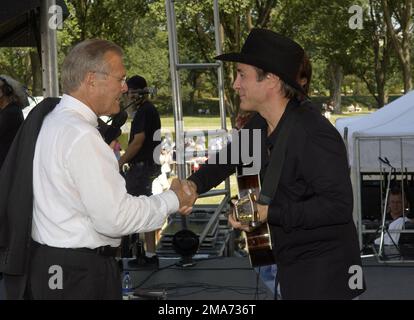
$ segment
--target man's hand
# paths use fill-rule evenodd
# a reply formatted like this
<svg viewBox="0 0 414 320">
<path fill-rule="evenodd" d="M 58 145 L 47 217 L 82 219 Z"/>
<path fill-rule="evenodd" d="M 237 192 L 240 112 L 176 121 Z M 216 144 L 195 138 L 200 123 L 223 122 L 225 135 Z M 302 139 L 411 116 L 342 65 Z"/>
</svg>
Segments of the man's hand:
<svg viewBox="0 0 414 320">
<path fill-rule="evenodd" d="M 238 229 L 242 230 L 246 232 L 250 232 L 251 230 L 251 228 L 247 225 L 243 224 L 235 218 L 234 210 L 232 210 L 232 211 L 228 216 L 228 221 L 230 224 L 234 229 Z"/>
<path fill-rule="evenodd" d="M 263 223 L 266 222 L 267 222 L 268 212 L 268 205 L 261 205 L 257 203 L 258 217 L 259 221 Z"/>
<path fill-rule="evenodd" d="M 179 202 L 179 212 L 184 215 L 187 215 L 191 213 L 193 204 L 197 198 L 196 188 L 190 182 L 185 180 L 181 181 L 178 179 L 173 179 L 172 184 L 171 182 L 170 190 L 174 191 L 178 198 Z"/>
<path fill-rule="evenodd" d="M 235 218 L 234 208 L 232 211 L 229 215 L 228 217 L 228 221 L 233 228 L 242 230 L 246 232 L 248 232 L 252 231 L 252 228 L 247 225 L 243 224 Z M 257 205 L 258 215 L 259 221 L 262 223 L 267 222 L 268 211 L 268 207 L 269 206 L 265 205 L 255 204 Z"/>
</svg>

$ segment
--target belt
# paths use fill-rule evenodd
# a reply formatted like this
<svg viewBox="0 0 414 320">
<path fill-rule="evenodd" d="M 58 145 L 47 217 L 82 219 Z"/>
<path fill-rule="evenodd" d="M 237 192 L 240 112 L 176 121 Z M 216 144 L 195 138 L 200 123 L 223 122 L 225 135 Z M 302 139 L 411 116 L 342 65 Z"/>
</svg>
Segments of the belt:
<svg viewBox="0 0 414 320">
<path fill-rule="evenodd" d="M 115 257 L 117 256 L 119 247 L 111 247 L 110 245 L 98 247 L 93 249 L 87 248 L 64 248 L 52 247 L 47 245 L 41 244 L 35 241 L 31 241 L 35 247 L 45 247 L 53 249 L 64 250 L 69 250 L 77 252 L 81 252 L 95 254 L 108 257 Z"/>
<path fill-rule="evenodd" d="M 107 246 L 103 246 L 93 249 L 89 249 L 96 252 L 96 254 L 104 256 L 112 257 L 116 257 L 118 252 L 119 247 L 112 247 L 108 245 Z"/>
</svg>

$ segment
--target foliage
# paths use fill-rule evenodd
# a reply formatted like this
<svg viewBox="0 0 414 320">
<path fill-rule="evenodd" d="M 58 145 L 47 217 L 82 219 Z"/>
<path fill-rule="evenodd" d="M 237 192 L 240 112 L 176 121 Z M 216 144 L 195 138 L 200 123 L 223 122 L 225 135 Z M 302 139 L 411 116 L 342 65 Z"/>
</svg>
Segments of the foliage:
<svg viewBox="0 0 414 320">
<path fill-rule="evenodd" d="M 377 46 L 382 43 L 388 43 L 381 2 L 376 0 L 237 0 L 219 0 L 223 52 L 239 51 L 251 27 L 265 27 L 293 38 L 303 45 L 313 64 L 313 77 L 311 85 L 311 95 L 329 99 L 332 94 L 332 77 L 329 72 L 333 65 L 339 66 L 343 72 L 343 85 L 336 94 L 343 99 L 343 105 L 349 104 L 349 98 L 340 94 L 350 90 L 357 94 L 365 96 L 370 93 L 380 106 L 380 95 L 399 93 L 403 87 L 403 78 L 398 66 L 398 59 L 395 53 L 386 51 L 386 46 Z M 66 0 L 70 15 L 64 22 L 64 28 L 58 32 L 58 56 L 59 66 L 72 45 L 86 38 L 99 37 L 112 40 L 124 48 L 128 76 L 139 74 L 146 78 L 150 86 L 157 87 L 158 93 L 154 100 L 162 113 L 172 113 L 171 85 L 165 0 Z M 178 42 L 180 62 L 213 62 L 216 54 L 213 23 L 213 0 L 182 0 L 175 2 Z M 215 70 L 180 70 L 184 115 L 197 114 L 198 109 L 208 108 L 213 115 L 217 113 L 217 78 Z M 30 87 L 33 83 L 32 59 L 36 48 L 1 48 L 0 53 L 0 72 L 10 74 Z M 238 98 L 232 88 L 235 72 L 233 63 L 225 63 L 225 98 L 228 114 L 234 119 L 238 111 Z M 351 15 L 347 9 L 355 4 L 363 6 L 364 28 L 353 30 L 349 28 L 348 21 Z M 397 32 L 403 5 L 403 0 L 388 0 Z M 361 104 L 375 105 L 371 100 Z"/>
</svg>

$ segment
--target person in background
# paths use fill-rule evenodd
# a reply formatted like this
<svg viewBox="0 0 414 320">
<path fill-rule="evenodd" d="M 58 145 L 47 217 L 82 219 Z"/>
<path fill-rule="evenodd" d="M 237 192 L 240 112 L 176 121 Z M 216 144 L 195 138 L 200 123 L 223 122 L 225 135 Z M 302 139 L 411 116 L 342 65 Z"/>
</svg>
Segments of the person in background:
<svg viewBox="0 0 414 320">
<path fill-rule="evenodd" d="M 390 190 L 387 209 L 390 216 L 392 220 L 388 227 L 388 231 L 395 230 L 401 230 L 406 222 L 412 222 L 406 215 L 409 210 L 410 206 L 406 195 L 408 194 L 404 193 L 404 206 L 403 203 L 403 197 L 401 188 L 395 187 Z M 386 232 L 384 235 L 384 245 L 398 245 L 400 233 Z M 380 244 L 380 238 L 375 239 L 375 244 L 378 245 Z"/>
<path fill-rule="evenodd" d="M 24 119 L 22 111 L 23 108 L 29 105 L 25 91 L 21 84 L 12 78 L 6 75 L 0 75 L 0 168 L 1 168 L 14 138 Z"/>
<path fill-rule="evenodd" d="M 117 160 L 119 160 L 121 156 L 120 151 L 121 153 L 121 145 L 118 139 L 121 136 L 122 132 L 121 128 L 125 123 L 128 117 L 127 111 L 123 110 L 118 113 L 118 114 L 111 116 L 111 123 L 109 124 L 104 121 L 100 118 L 98 118 L 98 130 L 102 136 L 105 142 L 110 146 L 113 151 L 115 155 Z"/>
<path fill-rule="evenodd" d="M 126 103 L 133 104 L 132 108 L 136 111 L 133 120 L 132 120 L 128 146 L 124 153 L 119 160 L 119 167 L 122 168 L 124 164 L 129 163 L 129 170 L 125 173 L 126 187 L 129 194 L 137 196 L 143 195 L 150 196 L 152 193 L 152 183 L 161 173 L 161 166 L 153 160 L 159 158 L 160 154 L 155 154 L 160 141 L 154 140 L 154 132 L 161 130 L 161 123 L 159 114 L 153 103 L 149 100 L 147 90 L 148 88 L 146 79 L 138 75 L 133 75 L 127 82 L 128 87 Z M 159 230 L 150 231 L 145 233 L 146 254 L 145 261 L 149 264 L 158 265 L 158 258 L 155 253 L 156 249 L 156 233 Z M 131 236 L 130 241 L 126 238 L 122 239 L 128 243 L 122 247 L 130 247 L 129 241 L 133 245 L 135 241 L 139 241 L 138 236 Z"/>
</svg>

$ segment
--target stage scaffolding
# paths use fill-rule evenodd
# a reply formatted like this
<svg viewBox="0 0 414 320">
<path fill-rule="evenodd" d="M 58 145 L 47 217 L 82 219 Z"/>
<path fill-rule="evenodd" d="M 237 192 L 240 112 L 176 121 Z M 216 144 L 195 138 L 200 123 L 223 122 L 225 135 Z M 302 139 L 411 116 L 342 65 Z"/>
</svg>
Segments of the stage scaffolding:
<svg viewBox="0 0 414 320">
<path fill-rule="evenodd" d="M 360 246 L 365 249 L 371 243 L 367 243 L 367 239 L 374 241 L 375 238 L 383 237 L 387 230 L 384 224 L 386 212 L 386 192 L 390 179 L 402 187 L 403 219 L 408 213 L 404 209 L 405 195 L 413 205 L 414 189 L 414 135 L 395 136 L 357 136 L 353 138 L 354 146 L 354 160 L 351 169 L 351 176 L 353 184 L 354 198 L 354 217 L 356 221 Z M 372 245 L 374 254 L 380 263 L 392 263 L 413 262 L 414 256 L 402 256 L 397 242 L 393 251 L 397 259 L 388 259 L 387 254 L 383 249 L 381 244 L 379 248 Z M 392 230 L 391 233 L 414 234 L 414 230 L 406 228 L 405 222 L 401 230 Z M 383 163 L 379 158 L 389 160 L 390 166 Z M 414 243 L 407 248 L 414 252 Z"/>
</svg>

